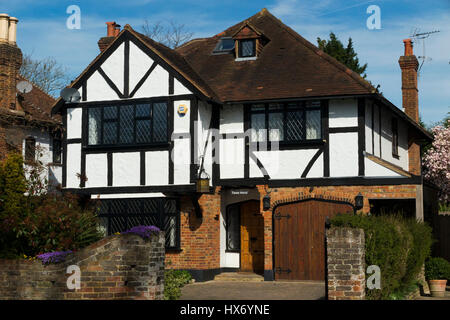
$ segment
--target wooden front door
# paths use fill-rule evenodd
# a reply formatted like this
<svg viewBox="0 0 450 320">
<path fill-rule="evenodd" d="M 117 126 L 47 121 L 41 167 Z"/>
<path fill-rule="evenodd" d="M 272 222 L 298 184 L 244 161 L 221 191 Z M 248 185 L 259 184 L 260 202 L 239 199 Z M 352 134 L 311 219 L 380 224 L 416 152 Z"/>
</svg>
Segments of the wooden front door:
<svg viewBox="0 0 450 320">
<path fill-rule="evenodd" d="M 330 201 L 316 200 L 308 200 L 306 201 L 283 205 L 276 208 L 274 214 L 274 249 L 275 263 L 274 267 L 275 275 L 275 280 L 325 280 L 325 227 L 326 217 L 331 218 L 339 213 L 353 213 L 353 208 L 350 204 L 335 203 Z"/>
<path fill-rule="evenodd" d="M 264 226 L 263 217 L 260 212 L 260 205 L 258 201 L 250 201 L 240 205 L 240 215 L 241 227 L 240 231 L 241 241 L 241 252 L 240 250 L 241 263 L 240 270 L 248 272 L 262 273 L 264 269 Z"/>
</svg>

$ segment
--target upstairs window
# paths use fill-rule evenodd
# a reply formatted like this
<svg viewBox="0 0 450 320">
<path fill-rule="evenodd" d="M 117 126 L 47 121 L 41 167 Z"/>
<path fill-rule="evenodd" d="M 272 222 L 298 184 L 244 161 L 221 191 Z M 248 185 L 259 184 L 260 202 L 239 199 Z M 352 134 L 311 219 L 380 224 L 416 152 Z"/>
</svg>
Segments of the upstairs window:
<svg viewBox="0 0 450 320">
<path fill-rule="evenodd" d="M 213 51 L 214 54 L 227 53 L 231 52 L 235 47 L 235 40 L 230 37 L 226 37 L 228 38 L 221 38 Z"/>
<path fill-rule="evenodd" d="M 295 143 L 305 141 L 322 139 L 321 114 L 321 106 L 320 101 L 302 101 L 298 102 L 280 103 L 256 104 L 250 105 L 250 128 L 254 129 L 252 133 L 252 142 L 277 141 L 287 143 Z"/>
<path fill-rule="evenodd" d="M 61 137 L 59 133 L 53 137 L 52 152 L 52 159 L 53 163 L 57 164 L 61 164 L 61 152 L 62 148 Z"/>
<path fill-rule="evenodd" d="M 29 137 L 25 139 L 25 161 L 30 162 L 35 160 L 36 146 L 36 142 L 35 138 L 31 137 Z"/>
<path fill-rule="evenodd" d="M 398 120 L 395 118 L 393 118 L 392 121 L 392 153 L 393 157 L 397 158 L 399 157 L 398 152 Z"/>
<path fill-rule="evenodd" d="M 109 145 L 151 144 L 168 143 L 168 106 L 166 102 L 157 102 L 132 105 L 108 106 L 94 107 L 88 108 L 88 146 Z"/>
<path fill-rule="evenodd" d="M 246 58 L 255 57 L 256 55 L 256 40 L 254 39 L 248 39 L 244 40 L 239 40 L 239 58 Z"/>
</svg>

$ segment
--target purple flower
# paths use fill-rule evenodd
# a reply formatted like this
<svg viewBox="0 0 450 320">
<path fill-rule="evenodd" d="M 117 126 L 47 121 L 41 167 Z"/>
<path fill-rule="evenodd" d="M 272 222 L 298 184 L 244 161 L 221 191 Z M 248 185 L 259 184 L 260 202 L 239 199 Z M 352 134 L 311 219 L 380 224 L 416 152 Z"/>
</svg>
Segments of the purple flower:
<svg viewBox="0 0 450 320">
<path fill-rule="evenodd" d="M 60 251 L 50 252 L 38 255 L 37 258 L 39 258 L 42 262 L 43 264 L 58 263 L 65 261 L 66 256 L 71 253 L 73 252 L 69 250 L 70 251 Z"/>
<path fill-rule="evenodd" d="M 136 226 L 126 231 L 121 233 L 122 234 L 135 234 L 141 236 L 143 239 L 150 238 L 150 237 L 153 233 L 157 233 L 161 231 L 158 227 L 154 226 Z"/>
</svg>

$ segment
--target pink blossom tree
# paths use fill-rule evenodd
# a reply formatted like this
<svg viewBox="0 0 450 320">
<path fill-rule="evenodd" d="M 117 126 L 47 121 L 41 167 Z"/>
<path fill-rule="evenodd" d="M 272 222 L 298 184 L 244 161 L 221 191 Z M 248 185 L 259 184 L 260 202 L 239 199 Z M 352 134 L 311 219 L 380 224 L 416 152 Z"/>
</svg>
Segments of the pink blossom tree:
<svg viewBox="0 0 450 320">
<path fill-rule="evenodd" d="M 440 188 L 439 199 L 441 205 L 448 206 L 450 199 L 450 125 L 444 126 L 438 125 L 433 128 L 432 131 L 434 138 L 431 148 L 427 150 L 423 157 L 424 173 L 424 177 L 432 182 Z M 450 124 L 450 119 L 448 119 L 446 124 Z"/>
</svg>

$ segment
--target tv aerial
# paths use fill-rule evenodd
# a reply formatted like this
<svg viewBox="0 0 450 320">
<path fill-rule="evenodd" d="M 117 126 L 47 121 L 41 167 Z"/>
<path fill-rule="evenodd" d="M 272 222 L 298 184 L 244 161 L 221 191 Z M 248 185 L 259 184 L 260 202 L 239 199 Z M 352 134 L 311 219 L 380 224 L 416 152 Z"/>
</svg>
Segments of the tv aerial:
<svg viewBox="0 0 450 320">
<path fill-rule="evenodd" d="M 60 95 L 62 99 L 66 102 L 71 103 L 76 103 L 80 101 L 81 100 L 81 96 L 77 89 L 73 88 L 65 88 L 61 91 Z"/>
<path fill-rule="evenodd" d="M 27 81 L 20 81 L 16 86 L 17 90 L 21 93 L 24 94 L 28 93 L 32 91 L 33 87 L 31 83 Z"/>
<path fill-rule="evenodd" d="M 432 60 L 432 58 L 427 56 L 426 55 L 425 39 L 429 38 L 430 36 L 431 35 L 440 32 L 439 30 L 436 30 L 428 32 L 420 32 L 420 29 L 416 28 L 412 33 L 410 37 L 417 40 L 417 41 L 421 40 L 422 44 L 422 55 L 417 57 L 421 62 L 418 69 L 418 75 L 420 78 L 420 72 L 422 67 L 426 61 L 428 62 Z"/>
</svg>

